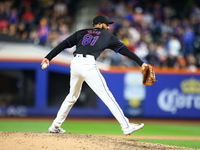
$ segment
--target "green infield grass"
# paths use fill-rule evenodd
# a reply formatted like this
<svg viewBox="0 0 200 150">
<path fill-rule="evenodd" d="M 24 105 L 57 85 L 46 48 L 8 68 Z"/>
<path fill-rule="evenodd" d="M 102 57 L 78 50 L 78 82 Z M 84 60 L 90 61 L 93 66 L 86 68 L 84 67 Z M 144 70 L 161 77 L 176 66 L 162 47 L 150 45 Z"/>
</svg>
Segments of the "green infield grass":
<svg viewBox="0 0 200 150">
<path fill-rule="evenodd" d="M 156 143 L 168 145 L 179 146 L 183 147 L 194 148 L 199 149 L 200 147 L 199 142 L 200 144 L 200 141 L 195 141 L 181 140 L 154 140 L 150 139 L 152 140 L 146 139 L 138 139 L 138 141 L 150 142 L 151 143 Z"/>
<path fill-rule="evenodd" d="M 123 134 L 119 125 L 117 122 L 113 122 L 87 121 L 82 121 L 66 120 L 63 124 L 62 126 L 67 132 L 72 133 L 93 134 L 98 134 L 105 135 L 103 134 L 112 135 L 121 135 Z M 141 130 L 133 133 L 133 135 L 142 135 L 153 136 L 157 135 L 172 136 L 177 136 L 200 137 L 200 129 L 199 125 L 176 124 L 165 124 L 145 123 L 145 127 Z M 15 120 L 0 119 L 0 131 L 9 131 L 30 132 L 48 132 L 48 127 L 51 125 L 52 121 L 48 120 L 40 120 L 42 119 L 36 120 L 27 120 L 23 119 Z M 133 140 L 143 141 L 162 144 L 178 146 L 194 148 L 200 149 L 200 141 L 194 140 L 195 141 L 189 140 L 186 141 L 182 140 L 164 140 L 144 139 L 135 139 Z M 130 138 L 131 140 L 131 135 Z"/>
</svg>

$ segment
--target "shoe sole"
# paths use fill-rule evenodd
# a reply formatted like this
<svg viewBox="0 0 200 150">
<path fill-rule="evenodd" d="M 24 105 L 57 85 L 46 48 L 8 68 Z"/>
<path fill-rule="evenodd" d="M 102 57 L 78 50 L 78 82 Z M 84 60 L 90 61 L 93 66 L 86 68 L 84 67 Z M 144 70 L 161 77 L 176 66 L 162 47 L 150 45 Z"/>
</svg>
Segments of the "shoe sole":
<svg viewBox="0 0 200 150">
<path fill-rule="evenodd" d="M 125 134 L 123 135 L 127 136 L 132 134 L 132 133 L 141 129 L 145 126 L 143 125 L 142 127 L 137 129 L 137 130 L 132 131 L 131 133 Z"/>
<path fill-rule="evenodd" d="M 60 133 L 58 132 L 53 132 L 49 131 L 49 133 Z"/>
<path fill-rule="evenodd" d="M 57 132 L 49 131 L 49 133 L 53 133 L 57 134 L 61 133 L 59 134 L 67 133 L 65 132 Z"/>
<path fill-rule="evenodd" d="M 57 134 L 61 133 L 60 134 L 66 133 L 66 131 L 62 132 L 59 132 L 62 130 L 58 129 L 56 130 L 51 130 L 50 128 L 48 129 L 49 133 L 53 133 Z"/>
<path fill-rule="evenodd" d="M 53 132 L 49 131 L 49 133 L 62 134 L 67 132 Z"/>
</svg>

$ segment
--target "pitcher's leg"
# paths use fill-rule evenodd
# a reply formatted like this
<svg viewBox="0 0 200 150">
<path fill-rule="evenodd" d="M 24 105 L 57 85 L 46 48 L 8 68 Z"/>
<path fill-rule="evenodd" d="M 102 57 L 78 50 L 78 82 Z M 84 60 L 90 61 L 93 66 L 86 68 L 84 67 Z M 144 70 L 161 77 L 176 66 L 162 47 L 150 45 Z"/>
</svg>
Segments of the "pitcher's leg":
<svg viewBox="0 0 200 150">
<path fill-rule="evenodd" d="M 58 127 L 62 126 L 61 125 L 65 120 L 69 112 L 74 104 L 77 100 L 80 94 L 83 82 L 83 78 L 79 76 L 75 75 L 72 75 L 71 73 L 70 86 L 70 91 L 69 93 L 66 97 L 61 106 L 57 114 L 57 116 L 53 122 L 53 126 L 54 125 Z"/>
<path fill-rule="evenodd" d="M 123 129 L 124 128 L 128 127 L 130 124 L 128 118 L 126 118 L 122 110 L 116 101 L 114 97 L 108 88 L 104 78 L 101 74 L 97 67 L 96 69 L 93 70 L 93 73 L 88 73 L 88 75 L 84 77 L 86 82 L 92 89 L 100 98 L 105 104 L 109 109 L 114 116 L 118 121 Z"/>
</svg>

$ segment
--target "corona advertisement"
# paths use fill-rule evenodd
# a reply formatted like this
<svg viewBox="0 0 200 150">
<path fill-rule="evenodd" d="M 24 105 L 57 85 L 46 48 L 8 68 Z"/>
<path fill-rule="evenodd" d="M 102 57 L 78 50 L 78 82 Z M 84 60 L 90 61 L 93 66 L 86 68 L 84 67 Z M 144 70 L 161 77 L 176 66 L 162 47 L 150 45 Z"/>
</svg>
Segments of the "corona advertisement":
<svg viewBox="0 0 200 150">
<path fill-rule="evenodd" d="M 145 100 L 146 106 L 145 104 L 146 114 L 148 116 L 155 116 L 159 117 L 160 116 L 171 117 L 190 118 L 200 118 L 200 77 L 198 76 L 181 75 L 181 76 L 174 75 L 172 76 L 165 76 L 168 80 L 168 84 L 167 82 L 163 84 L 163 82 L 161 83 L 157 82 L 155 86 L 154 87 L 154 93 L 151 97 L 150 94 L 151 90 L 149 90 L 147 94 L 149 98 Z M 165 81 L 167 80 L 162 80 Z"/>
</svg>

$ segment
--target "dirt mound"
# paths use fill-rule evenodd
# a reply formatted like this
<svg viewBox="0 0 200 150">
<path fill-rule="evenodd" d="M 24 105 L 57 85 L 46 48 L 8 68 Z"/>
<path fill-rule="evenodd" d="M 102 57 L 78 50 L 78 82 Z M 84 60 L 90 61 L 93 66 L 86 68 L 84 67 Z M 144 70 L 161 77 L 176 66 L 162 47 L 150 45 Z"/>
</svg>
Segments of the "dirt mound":
<svg viewBox="0 0 200 150">
<path fill-rule="evenodd" d="M 0 132 L 0 150 L 14 150 L 12 149 L 19 150 L 34 150 L 38 149 L 43 150 L 43 149 L 48 150 L 99 150 L 173 150 L 195 150 L 191 148 L 185 148 L 181 147 L 164 145 L 160 144 L 156 144 L 145 142 L 143 142 L 114 137 L 100 136 L 97 135 L 81 134 L 70 133 L 60 134 L 42 133 L 28 132 Z"/>
</svg>

